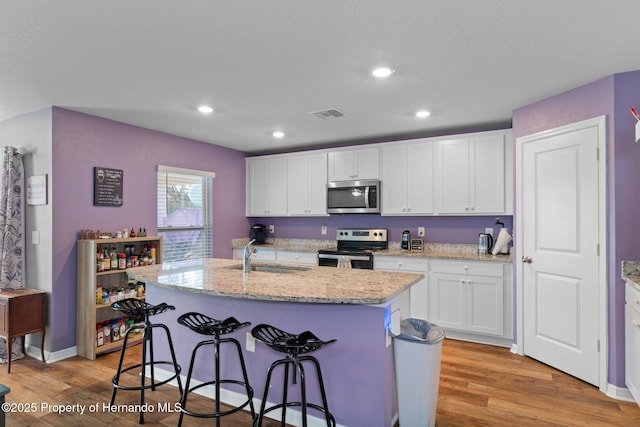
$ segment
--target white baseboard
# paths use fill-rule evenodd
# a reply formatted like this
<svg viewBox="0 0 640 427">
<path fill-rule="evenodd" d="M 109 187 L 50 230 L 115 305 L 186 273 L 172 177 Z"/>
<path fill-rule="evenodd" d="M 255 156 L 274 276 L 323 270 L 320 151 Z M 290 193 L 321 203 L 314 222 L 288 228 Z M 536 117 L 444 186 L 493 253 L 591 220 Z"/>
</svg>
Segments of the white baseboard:
<svg viewBox="0 0 640 427">
<path fill-rule="evenodd" d="M 606 391 L 606 395 L 614 399 L 625 401 L 633 402 L 635 401 L 633 397 L 629 391 L 626 387 L 619 387 L 612 384 L 607 384 Z"/>
<path fill-rule="evenodd" d="M 222 389 L 220 402 L 234 406 L 238 406 L 246 401 L 246 396 L 240 393 Z M 302 425 L 302 421 L 301 412 L 291 408 L 287 408 L 287 414 L 286 423 L 292 425 Z M 214 400 L 215 393 L 215 389 L 211 384 L 194 391 L 194 393 Z M 326 427 L 326 420 L 313 415 L 308 415 L 308 427 Z M 155 375 L 156 379 L 162 381 L 167 379 L 175 375 L 170 371 L 159 368 L 155 368 Z M 280 410 L 275 410 L 264 416 L 275 420 L 280 420 Z M 257 412 L 262 402 L 260 399 L 254 397 L 253 402 Z M 202 384 L 203 381 L 191 380 L 190 388 Z M 186 375 L 180 375 L 183 387 L 186 382 Z M 177 388 L 177 382 L 175 379 L 167 383 Z M 337 423 L 335 427 L 347 427 L 347 426 Z M 267 407 L 275 404 L 267 401 Z M 242 409 L 248 412 L 248 407 Z M 151 375 L 145 374 L 148 378 Z"/>
<path fill-rule="evenodd" d="M 77 347 L 75 346 L 55 352 L 49 352 L 45 351 L 45 359 L 46 363 L 51 363 L 66 359 L 77 355 Z M 39 347 L 27 345 L 25 347 L 25 351 L 27 355 L 38 360 L 41 360 L 41 351 Z"/>
</svg>

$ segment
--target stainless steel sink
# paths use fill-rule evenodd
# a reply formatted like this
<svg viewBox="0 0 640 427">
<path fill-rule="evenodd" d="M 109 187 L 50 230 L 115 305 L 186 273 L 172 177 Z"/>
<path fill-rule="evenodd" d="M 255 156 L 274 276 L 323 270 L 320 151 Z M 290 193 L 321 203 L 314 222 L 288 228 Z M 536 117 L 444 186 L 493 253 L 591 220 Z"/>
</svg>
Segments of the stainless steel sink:
<svg viewBox="0 0 640 427">
<path fill-rule="evenodd" d="M 260 264 L 256 263 L 251 265 L 250 268 L 251 271 L 261 272 L 276 273 L 290 273 L 298 271 L 307 271 L 311 270 L 311 267 L 299 266 L 295 266 L 275 264 Z M 242 264 L 237 265 L 229 266 L 228 269 L 239 270 L 244 269 Z"/>
</svg>

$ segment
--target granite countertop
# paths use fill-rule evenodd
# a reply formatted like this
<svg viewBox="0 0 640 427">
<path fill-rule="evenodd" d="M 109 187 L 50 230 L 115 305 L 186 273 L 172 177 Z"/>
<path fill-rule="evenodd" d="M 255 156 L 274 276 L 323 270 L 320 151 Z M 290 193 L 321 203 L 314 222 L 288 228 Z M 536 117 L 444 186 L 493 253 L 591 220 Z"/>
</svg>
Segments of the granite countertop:
<svg viewBox="0 0 640 427">
<path fill-rule="evenodd" d="M 386 303 L 401 292 L 425 277 L 421 274 L 392 272 L 356 269 L 344 269 L 329 267 L 290 265 L 293 267 L 306 269 L 282 273 L 252 271 L 248 274 L 242 273 L 242 263 L 237 260 L 219 259 L 200 259 L 173 264 L 162 264 L 125 270 L 130 278 L 157 286 L 180 291 L 245 299 L 317 303 L 358 304 L 369 305 Z M 270 265 L 253 261 L 251 265 Z"/>
<path fill-rule="evenodd" d="M 400 242 L 389 242 L 389 248 L 385 250 L 376 251 L 374 256 L 396 256 L 420 258 L 477 261 L 483 261 L 507 263 L 511 263 L 511 254 L 483 255 L 478 255 L 476 245 L 468 244 L 426 243 L 424 251 L 409 251 L 400 249 Z M 254 246 L 261 249 L 269 249 L 286 251 L 309 252 L 315 252 L 320 249 L 335 248 L 338 243 L 334 240 L 302 239 L 268 238 L 267 244 Z M 241 249 L 249 242 L 248 238 L 231 240 L 233 249 Z"/>
<path fill-rule="evenodd" d="M 626 281 L 632 282 L 634 284 L 638 287 L 640 287 L 640 262 L 628 261 L 622 261 L 622 278 Z"/>
<path fill-rule="evenodd" d="M 400 244 L 395 242 L 390 242 L 389 249 L 375 252 L 375 256 L 398 256 L 437 259 L 462 260 L 471 261 L 483 261 L 507 263 L 511 263 L 511 258 L 510 254 L 500 254 L 494 255 L 490 254 L 482 255 L 478 254 L 476 245 L 468 244 L 426 243 L 424 251 L 412 251 L 400 249 Z"/>
</svg>

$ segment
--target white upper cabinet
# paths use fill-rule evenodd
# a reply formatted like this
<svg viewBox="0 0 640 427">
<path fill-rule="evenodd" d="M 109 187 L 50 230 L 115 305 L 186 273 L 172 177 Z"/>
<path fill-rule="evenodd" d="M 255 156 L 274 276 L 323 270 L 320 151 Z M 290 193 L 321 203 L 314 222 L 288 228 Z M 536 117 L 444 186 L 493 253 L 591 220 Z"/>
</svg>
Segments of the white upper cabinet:
<svg viewBox="0 0 640 427">
<path fill-rule="evenodd" d="M 425 138 L 345 148 L 247 158 L 246 216 L 326 216 L 326 182 L 373 179 L 381 179 L 381 214 L 398 216 L 423 215 L 513 215 L 513 182 L 512 139 L 510 129 L 439 138 Z"/>
<path fill-rule="evenodd" d="M 379 145 L 374 147 L 358 148 L 330 151 L 328 154 L 328 181 L 362 180 L 367 179 L 379 179 Z"/>
<path fill-rule="evenodd" d="M 288 179 L 287 194 L 288 192 L 288 214 L 298 216 L 310 216 L 327 215 L 326 208 L 327 161 L 327 152 L 316 153 L 289 155 L 287 159 Z"/>
<path fill-rule="evenodd" d="M 283 216 L 287 214 L 287 156 L 265 156 L 246 159 L 247 184 L 246 193 L 246 216 Z"/>
<path fill-rule="evenodd" d="M 386 144 L 382 147 L 382 215 L 429 215 L 434 213 L 433 198 L 433 159 L 434 143 L 424 139 L 408 142 L 397 142 Z"/>
<path fill-rule="evenodd" d="M 512 214 L 512 168 L 507 165 L 511 163 L 511 132 L 502 131 L 456 137 L 436 142 L 435 165 L 435 209 L 438 214 L 472 215 L 493 214 Z"/>
</svg>

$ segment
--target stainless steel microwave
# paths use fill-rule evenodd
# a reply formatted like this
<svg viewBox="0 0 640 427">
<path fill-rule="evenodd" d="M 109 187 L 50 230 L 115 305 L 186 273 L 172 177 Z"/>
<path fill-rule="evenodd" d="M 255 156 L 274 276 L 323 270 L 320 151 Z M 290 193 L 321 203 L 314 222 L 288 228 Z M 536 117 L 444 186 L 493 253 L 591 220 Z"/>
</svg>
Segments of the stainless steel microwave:
<svg viewBox="0 0 640 427">
<path fill-rule="evenodd" d="M 327 188 L 327 213 L 333 214 L 372 213 L 380 213 L 380 180 L 356 180 L 354 181 L 337 181 L 328 183 Z"/>
</svg>

